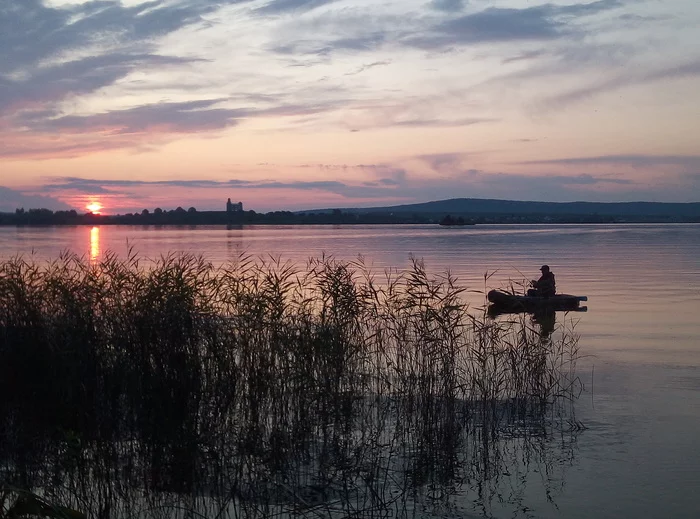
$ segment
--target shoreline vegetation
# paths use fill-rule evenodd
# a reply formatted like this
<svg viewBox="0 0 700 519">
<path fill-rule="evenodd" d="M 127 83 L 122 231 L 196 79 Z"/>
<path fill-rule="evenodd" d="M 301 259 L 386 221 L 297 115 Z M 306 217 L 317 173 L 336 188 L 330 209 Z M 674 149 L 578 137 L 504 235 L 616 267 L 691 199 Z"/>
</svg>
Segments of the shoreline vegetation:
<svg viewBox="0 0 700 519">
<path fill-rule="evenodd" d="M 106 215 L 90 213 L 80 214 L 74 211 L 51 211 L 43 209 L 37 210 L 32 209 L 23 213 L 8 213 L 0 214 L 0 226 L 52 226 L 147 225 L 151 226 L 246 225 L 363 225 L 414 224 L 440 224 L 448 215 L 435 214 L 377 213 L 348 213 L 338 212 L 316 213 L 294 213 L 286 211 L 259 213 L 251 210 L 232 213 L 223 211 L 163 211 L 159 213 L 114 215 Z M 554 217 L 547 215 L 523 215 L 508 214 L 498 215 L 468 216 L 465 221 L 464 216 L 453 217 L 458 221 L 462 221 L 461 225 L 522 223 L 577 224 L 604 224 L 629 222 L 631 219 L 620 219 L 612 216 L 590 215 L 562 215 Z M 662 219 L 653 219 L 645 223 L 662 223 L 676 220 Z"/>
<path fill-rule="evenodd" d="M 265 213 L 242 209 L 242 204 L 232 204 L 227 211 L 198 211 L 195 207 L 166 210 L 159 208 L 134 213 L 114 215 L 80 214 L 74 210 L 53 212 L 47 209 L 18 209 L 13 213 L 0 213 L 0 225 L 264 225 L 282 225 L 329 224 L 333 225 L 356 224 L 438 224 L 446 222 L 450 225 L 548 223 L 552 224 L 621 223 L 700 223 L 700 203 L 671 203 L 649 202 L 606 203 L 584 202 L 563 203 L 476 199 L 452 199 L 426 203 L 372 208 L 317 209 L 303 212 L 277 211 Z"/>
<path fill-rule="evenodd" d="M 124 259 L 109 253 L 96 263 L 68 253 L 40 265 L 23 256 L 0 261 L 0 517 L 41 501 L 46 518 L 56 510 L 93 517 L 390 517 L 485 515 L 504 508 L 514 514 L 526 508 L 523 495 L 530 473 L 551 507 L 564 487 L 565 470 L 574 463 L 576 436 L 583 426 L 574 418 L 573 403 L 583 389 L 575 370 L 579 339 L 573 321 L 565 320 L 547 333 L 524 315 L 492 321 L 479 309 L 469 309 L 460 298 L 464 291 L 449 274 L 432 276 L 418 259 L 405 271 L 371 272 L 360 259 L 348 263 L 329 257 L 314 258 L 299 266 L 277 259 L 241 257 L 220 268 L 195 255 L 167 255 L 150 262 L 131 253 Z"/>
</svg>

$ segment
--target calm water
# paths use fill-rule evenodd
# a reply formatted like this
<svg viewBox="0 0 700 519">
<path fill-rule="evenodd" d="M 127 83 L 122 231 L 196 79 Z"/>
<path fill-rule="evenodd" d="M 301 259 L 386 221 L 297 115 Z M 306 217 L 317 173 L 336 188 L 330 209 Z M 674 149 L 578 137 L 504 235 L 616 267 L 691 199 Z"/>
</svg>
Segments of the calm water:
<svg viewBox="0 0 700 519">
<path fill-rule="evenodd" d="M 559 487 L 551 503 L 547 501 L 543 486 L 531 473 L 522 491 L 522 507 L 494 511 L 495 516 L 570 517 L 699 517 L 700 509 L 700 300 L 700 225 L 541 226 L 478 226 L 459 229 L 423 226 L 195 228 L 87 227 L 65 228 L 0 228 L 0 258 L 33 253 L 37 260 L 51 259 L 67 248 L 97 261 L 108 249 L 123 255 L 130 247 L 149 258 L 175 250 L 203 253 L 214 262 L 224 262 L 242 253 L 279 256 L 297 262 L 325 253 L 349 260 L 361 255 L 379 274 L 385 267 L 407 267 L 412 255 L 424 259 L 428 270 L 437 274 L 449 270 L 469 289 L 484 290 L 484 273 L 496 273 L 486 281 L 487 289 L 502 286 L 510 279 L 536 278 L 540 264 L 548 263 L 556 274 L 558 291 L 589 296 L 587 313 L 576 313 L 582 358 L 577 369 L 587 389 L 576 403 L 576 418 L 588 428 L 577 436 L 571 459 L 559 468 Z M 467 295 L 474 306 L 482 305 L 484 296 L 474 292 Z"/>
</svg>

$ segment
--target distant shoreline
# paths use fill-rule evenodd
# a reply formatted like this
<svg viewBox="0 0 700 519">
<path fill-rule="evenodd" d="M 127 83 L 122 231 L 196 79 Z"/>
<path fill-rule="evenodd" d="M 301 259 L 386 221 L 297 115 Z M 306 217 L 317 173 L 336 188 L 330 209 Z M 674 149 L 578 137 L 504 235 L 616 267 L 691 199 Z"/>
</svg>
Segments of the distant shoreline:
<svg viewBox="0 0 700 519">
<path fill-rule="evenodd" d="M 32 210 L 22 213 L 0 213 L 0 226 L 89 226 L 112 225 L 149 226 L 196 226 L 213 225 L 232 226 L 255 225 L 390 225 L 431 224 L 437 227 L 452 227 L 491 224 L 610 224 L 651 223 L 700 223 L 700 216 L 687 217 L 670 215 L 530 214 L 467 214 L 451 213 L 452 218 L 462 221 L 461 225 L 440 225 L 449 215 L 438 213 L 420 213 L 414 214 L 402 212 L 353 213 L 349 212 L 303 213 L 282 212 L 260 213 L 253 211 L 227 212 L 220 211 L 186 212 L 171 211 L 158 213 L 118 215 L 78 214 L 73 211 L 63 211 Z"/>
<path fill-rule="evenodd" d="M 52 211 L 48 209 L 19 209 L 12 213 L 0 213 L 0 225 L 255 225 L 351 225 L 422 224 L 471 225 L 480 224 L 577 224 L 650 223 L 700 223 L 700 203 L 646 202 L 535 202 L 470 198 L 453 198 L 448 200 L 383 207 L 319 209 L 304 211 L 275 211 L 260 213 L 250 210 L 244 211 L 242 202 L 234 204 L 229 200 L 226 204 L 226 211 L 198 211 L 195 207 L 164 210 L 159 208 L 133 213 L 113 215 L 90 213 L 80 214 L 76 211 Z"/>
<path fill-rule="evenodd" d="M 120 215 L 80 214 L 74 210 L 53 212 L 47 209 L 19 209 L 12 213 L 0 213 L 0 225 L 266 225 L 293 225 L 422 224 L 457 223 L 461 225 L 484 224 L 600 224 L 631 223 L 700 223 L 700 203 L 634 202 L 542 202 L 465 198 L 453 199 L 385 207 L 317 209 L 304 211 L 277 211 L 261 213 L 251 210 L 244 211 L 242 203 L 232 204 L 229 200 L 226 211 L 199 211 L 194 207 L 169 210 L 156 209 Z"/>
</svg>

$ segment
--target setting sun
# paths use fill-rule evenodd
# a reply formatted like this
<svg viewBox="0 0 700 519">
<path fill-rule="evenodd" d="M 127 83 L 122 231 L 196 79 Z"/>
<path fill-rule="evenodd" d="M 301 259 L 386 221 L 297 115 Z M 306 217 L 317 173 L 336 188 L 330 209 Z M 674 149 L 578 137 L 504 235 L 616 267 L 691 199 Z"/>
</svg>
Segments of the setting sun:
<svg viewBox="0 0 700 519">
<path fill-rule="evenodd" d="M 92 202 L 85 207 L 91 212 L 97 214 L 99 214 L 103 207 L 99 202 Z"/>
</svg>

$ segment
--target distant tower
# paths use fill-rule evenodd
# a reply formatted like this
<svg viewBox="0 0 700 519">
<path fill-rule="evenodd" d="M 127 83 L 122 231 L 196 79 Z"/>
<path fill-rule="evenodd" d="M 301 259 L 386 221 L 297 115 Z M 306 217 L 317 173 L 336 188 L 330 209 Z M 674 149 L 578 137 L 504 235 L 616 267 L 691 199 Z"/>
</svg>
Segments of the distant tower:
<svg viewBox="0 0 700 519">
<path fill-rule="evenodd" d="M 243 210 L 242 202 L 239 201 L 238 203 L 232 203 L 230 198 L 228 198 L 226 205 L 226 210 L 228 213 L 235 212 L 242 212 Z"/>
</svg>

